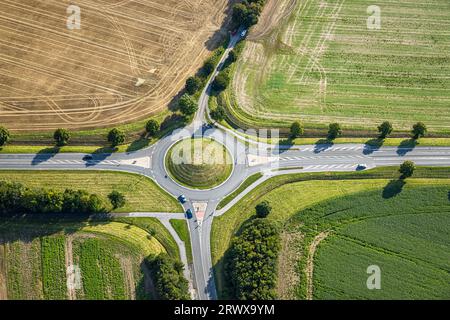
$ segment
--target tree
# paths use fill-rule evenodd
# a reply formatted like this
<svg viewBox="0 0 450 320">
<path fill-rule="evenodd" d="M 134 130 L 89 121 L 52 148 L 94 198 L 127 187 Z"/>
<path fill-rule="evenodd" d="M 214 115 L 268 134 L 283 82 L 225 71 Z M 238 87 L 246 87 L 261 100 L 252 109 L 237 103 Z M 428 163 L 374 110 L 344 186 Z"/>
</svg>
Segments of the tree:
<svg viewBox="0 0 450 320">
<path fill-rule="evenodd" d="M 189 77 L 186 81 L 185 88 L 186 92 L 191 95 L 194 95 L 200 88 L 202 83 L 200 79 L 197 77 Z"/>
<path fill-rule="evenodd" d="M 259 300 L 276 299 L 276 294 L 275 289 L 277 277 L 277 261 L 280 244 L 279 232 L 275 225 L 268 219 L 259 219 L 257 218 L 244 225 L 241 234 L 233 238 L 231 245 L 225 256 L 225 272 L 227 279 L 229 279 L 232 298 L 242 300 Z"/>
<path fill-rule="evenodd" d="M 202 70 L 205 75 L 208 76 L 214 71 L 215 67 L 215 66 L 214 62 L 210 59 L 208 59 L 204 64 Z"/>
<path fill-rule="evenodd" d="M 146 128 L 145 126 L 146 131 L 150 136 L 154 136 L 158 131 L 160 127 L 159 123 L 155 120 L 154 119 L 150 119 L 146 124 Z"/>
<path fill-rule="evenodd" d="M 146 258 L 145 262 L 151 271 L 155 288 L 160 299 L 165 300 L 186 300 L 190 299 L 188 289 L 188 282 L 184 277 L 183 272 L 184 266 L 178 261 L 170 257 L 169 255 L 162 253 L 155 257 L 151 256 Z"/>
<path fill-rule="evenodd" d="M 331 123 L 329 126 L 328 134 L 328 138 L 331 140 L 333 140 L 340 136 L 342 133 L 342 131 L 341 127 L 339 123 Z"/>
<path fill-rule="evenodd" d="M 194 115 L 198 108 L 198 105 L 196 101 L 189 95 L 185 94 L 180 98 L 179 102 L 179 106 L 180 110 L 184 115 L 189 116 Z"/>
<path fill-rule="evenodd" d="M 235 50 L 234 49 L 230 51 L 228 56 L 225 62 L 225 65 L 228 66 L 235 62 L 237 59 L 237 54 Z"/>
<path fill-rule="evenodd" d="M 427 130 L 427 128 L 425 124 L 421 122 L 419 122 L 415 124 L 414 123 L 412 132 L 414 140 L 424 136 L 426 134 Z"/>
<path fill-rule="evenodd" d="M 229 75 L 225 72 L 222 71 L 217 75 L 212 84 L 213 91 L 214 90 L 219 92 L 224 90 L 227 88 L 230 81 Z"/>
<path fill-rule="evenodd" d="M 125 133 L 121 130 L 117 128 L 113 128 L 113 129 L 109 131 L 107 139 L 108 139 L 108 142 L 110 142 L 112 147 L 115 147 L 125 142 Z"/>
<path fill-rule="evenodd" d="M 296 138 L 304 134 L 304 128 L 302 124 L 299 122 L 297 121 L 293 123 L 292 124 L 290 128 L 290 134 L 292 138 Z"/>
<path fill-rule="evenodd" d="M 378 130 L 380 134 L 380 138 L 384 139 L 385 138 L 392 133 L 393 129 L 393 128 L 392 124 L 388 121 L 386 121 L 381 124 L 381 125 L 378 126 Z"/>
<path fill-rule="evenodd" d="M 109 199 L 114 210 L 122 207 L 125 206 L 126 202 L 126 198 L 125 197 L 121 192 L 114 190 L 108 196 Z"/>
<path fill-rule="evenodd" d="M 272 209 L 272 208 L 268 202 L 266 201 L 264 201 L 255 206 L 257 216 L 260 218 L 264 218 L 268 216 L 270 213 Z"/>
<path fill-rule="evenodd" d="M 400 166 L 399 172 L 402 174 L 402 179 L 409 177 L 411 177 L 413 174 L 415 169 L 415 165 L 414 162 L 408 160 L 408 161 L 403 162 Z"/>
<path fill-rule="evenodd" d="M 226 115 L 225 112 L 224 108 L 220 106 L 219 106 L 212 110 L 210 114 L 212 119 L 218 122 L 223 121 Z"/>
<path fill-rule="evenodd" d="M 62 146 L 66 145 L 69 141 L 71 137 L 70 132 L 67 130 L 63 128 L 56 129 L 53 136 L 55 141 L 58 146 Z"/>
<path fill-rule="evenodd" d="M 10 134 L 8 130 L 5 128 L 1 126 L 0 127 L 0 146 L 2 146 L 8 142 L 10 138 Z"/>
</svg>

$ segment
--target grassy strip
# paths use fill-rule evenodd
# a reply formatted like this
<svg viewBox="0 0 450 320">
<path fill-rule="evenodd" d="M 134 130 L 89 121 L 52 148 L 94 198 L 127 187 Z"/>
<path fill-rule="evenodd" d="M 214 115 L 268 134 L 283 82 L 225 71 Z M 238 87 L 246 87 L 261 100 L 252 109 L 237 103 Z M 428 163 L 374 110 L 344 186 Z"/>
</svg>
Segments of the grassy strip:
<svg viewBox="0 0 450 320">
<path fill-rule="evenodd" d="M 251 185 L 263 176 L 263 174 L 261 173 L 256 173 L 249 177 L 233 192 L 221 200 L 217 207 L 218 210 L 223 208 L 224 207 L 235 198 L 248 187 Z"/>
<path fill-rule="evenodd" d="M 29 187 L 48 188 L 63 191 L 67 188 L 88 190 L 88 192 L 98 194 L 108 203 L 107 196 L 111 191 L 115 190 L 119 191 L 125 195 L 127 202 L 125 206 L 115 211 L 122 212 L 133 212 L 137 211 L 158 212 L 181 212 L 183 211 L 179 203 L 172 197 L 165 192 L 150 179 L 139 175 L 121 172 L 95 171 L 0 171 L 0 180 L 7 180 L 16 182 L 20 182 Z"/>
<path fill-rule="evenodd" d="M 170 223 L 177 233 L 182 241 L 184 242 L 186 250 L 187 260 L 190 265 L 193 261 L 191 242 L 190 236 L 187 223 L 185 220 L 176 219 L 172 219 L 171 218 Z"/>
<path fill-rule="evenodd" d="M 41 240 L 42 272 L 42 276 L 44 295 L 45 299 L 54 300 L 67 299 L 66 271 L 65 264 L 65 236 L 53 236 L 51 237 L 43 237 Z"/>
</svg>

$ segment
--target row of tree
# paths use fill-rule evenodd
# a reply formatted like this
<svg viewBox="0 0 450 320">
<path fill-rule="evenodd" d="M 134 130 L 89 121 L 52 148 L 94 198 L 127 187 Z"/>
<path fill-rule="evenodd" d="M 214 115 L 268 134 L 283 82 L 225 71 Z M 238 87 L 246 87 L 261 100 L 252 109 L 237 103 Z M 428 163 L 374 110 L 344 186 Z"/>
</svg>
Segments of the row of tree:
<svg viewBox="0 0 450 320">
<path fill-rule="evenodd" d="M 126 135 L 124 131 L 118 128 L 113 128 L 108 132 L 107 136 L 107 140 L 111 145 L 112 147 L 116 147 L 119 145 L 124 143 L 126 139 Z M 61 147 L 66 145 L 70 142 L 71 136 L 70 131 L 64 128 L 59 128 L 54 131 L 53 137 L 55 141 L 56 146 Z M 145 129 L 148 136 L 156 136 L 160 129 L 160 124 L 155 119 L 150 119 L 146 124 Z M 11 138 L 10 131 L 0 125 L 0 146 L 5 145 Z"/>
<path fill-rule="evenodd" d="M 390 135 L 393 131 L 393 125 L 389 121 L 385 121 L 377 127 L 379 134 L 379 139 L 384 139 Z M 413 139 L 417 139 L 424 136 L 427 132 L 427 128 L 425 124 L 421 122 L 416 122 L 418 123 L 414 124 L 411 131 Z M 342 135 L 342 126 L 338 123 L 330 123 L 328 130 L 328 139 L 333 140 Z M 290 128 L 290 134 L 291 138 L 296 138 L 302 136 L 304 133 L 304 127 L 301 122 L 295 121 L 297 122 L 293 122 Z"/>
<path fill-rule="evenodd" d="M 62 192 L 49 189 L 35 188 L 37 189 L 29 188 L 20 183 L 7 181 L 0 181 L 0 215 L 29 214 L 59 214 L 63 213 L 88 215 L 106 212 L 105 205 L 101 197 L 95 194 L 91 194 L 83 190 L 77 190 L 67 189 Z M 116 190 L 107 195 L 114 209 L 124 206 L 126 202 L 125 196 Z"/>
<path fill-rule="evenodd" d="M 21 214 L 45 214 L 50 213 L 54 214 L 61 213 L 88 214 L 100 213 L 105 211 L 104 203 L 98 195 L 89 193 L 82 190 L 75 190 L 67 189 L 63 192 L 56 191 L 48 189 L 34 189 L 28 188 L 21 184 L 16 182 L 0 181 L 0 214 L 4 215 Z"/>
<path fill-rule="evenodd" d="M 188 287 L 188 282 L 183 275 L 184 265 L 178 260 L 176 260 L 166 254 L 160 254 L 157 256 L 146 257 L 145 262 L 151 271 L 152 277 L 156 291 L 160 299 L 165 300 L 189 300 L 190 298 Z"/>
<path fill-rule="evenodd" d="M 233 239 L 230 248 L 227 252 L 225 258 L 225 271 L 230 283 L 231 297 L 240 300 L 261 300 L 276 299 L 276 294 L 275 289 L 277 278 L 277 265 L 278 255 L 280 248 L 280 241 L 279 228 L 272 222 L 266 219 L 272 208 L 268 202 L 262 202 L 256 206 L 256 210 L 257 218 L 251 220 L 244 225 L 242 233 Z"/>
<path fill-rule="evenodd" d="M 266 0 L 245 0 L 240 3 L 238 3 L 233 6 L 232 17 L 232 21 L 235 26 L 242 26 L 248 28 L 258 23 L 259 17 L 261 13 Z"/>
</svg>

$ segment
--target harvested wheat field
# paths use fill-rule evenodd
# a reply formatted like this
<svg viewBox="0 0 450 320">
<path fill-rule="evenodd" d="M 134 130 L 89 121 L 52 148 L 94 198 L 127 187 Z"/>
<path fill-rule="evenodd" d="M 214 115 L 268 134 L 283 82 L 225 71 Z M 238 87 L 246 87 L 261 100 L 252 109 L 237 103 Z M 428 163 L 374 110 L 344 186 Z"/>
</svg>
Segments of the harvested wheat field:
<svg viewBox="0 0 450 320">
<path fill-rule="evenodd" d="M 15 131 L 33 130 L 48 130 L 60 127 L 74 129 L 91 128 L 129 122 L 151 115 L 164 109 L 183 86 L 186 78 L 197 70 L 221 37 L 219 32 L 229 2 L 225 0 L 80 0 L 75 2 L 64 0 L 1 0 L 0 7 L 0 122 Z M 68 6 L 74 4 L 80 8 L 81 28 L 72 30 L 67 27 L 67 21 L 71 13 L 67 13 Z"/>
</svg>

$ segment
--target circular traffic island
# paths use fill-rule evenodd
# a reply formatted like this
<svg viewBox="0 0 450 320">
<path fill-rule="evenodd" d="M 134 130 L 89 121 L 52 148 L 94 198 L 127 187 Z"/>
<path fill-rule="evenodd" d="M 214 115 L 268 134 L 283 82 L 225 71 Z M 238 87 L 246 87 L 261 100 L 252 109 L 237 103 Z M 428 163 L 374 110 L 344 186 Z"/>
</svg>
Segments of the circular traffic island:
<svg viewBox="0 0 450 320">
<path fill-rule="evenodd" d="M 233 168 L 233 161 L 231 156 L 227 149 L 221 144 L 211 139 L 205 138 L 189 138 L 178 142 L 173 145 L 166 154 L 165 163 L 166 169 L 173 180 L 186 187 L 197 189 L 209 189 L 220 185 L 228 179 L 232 172 Z"/>
</svg>

